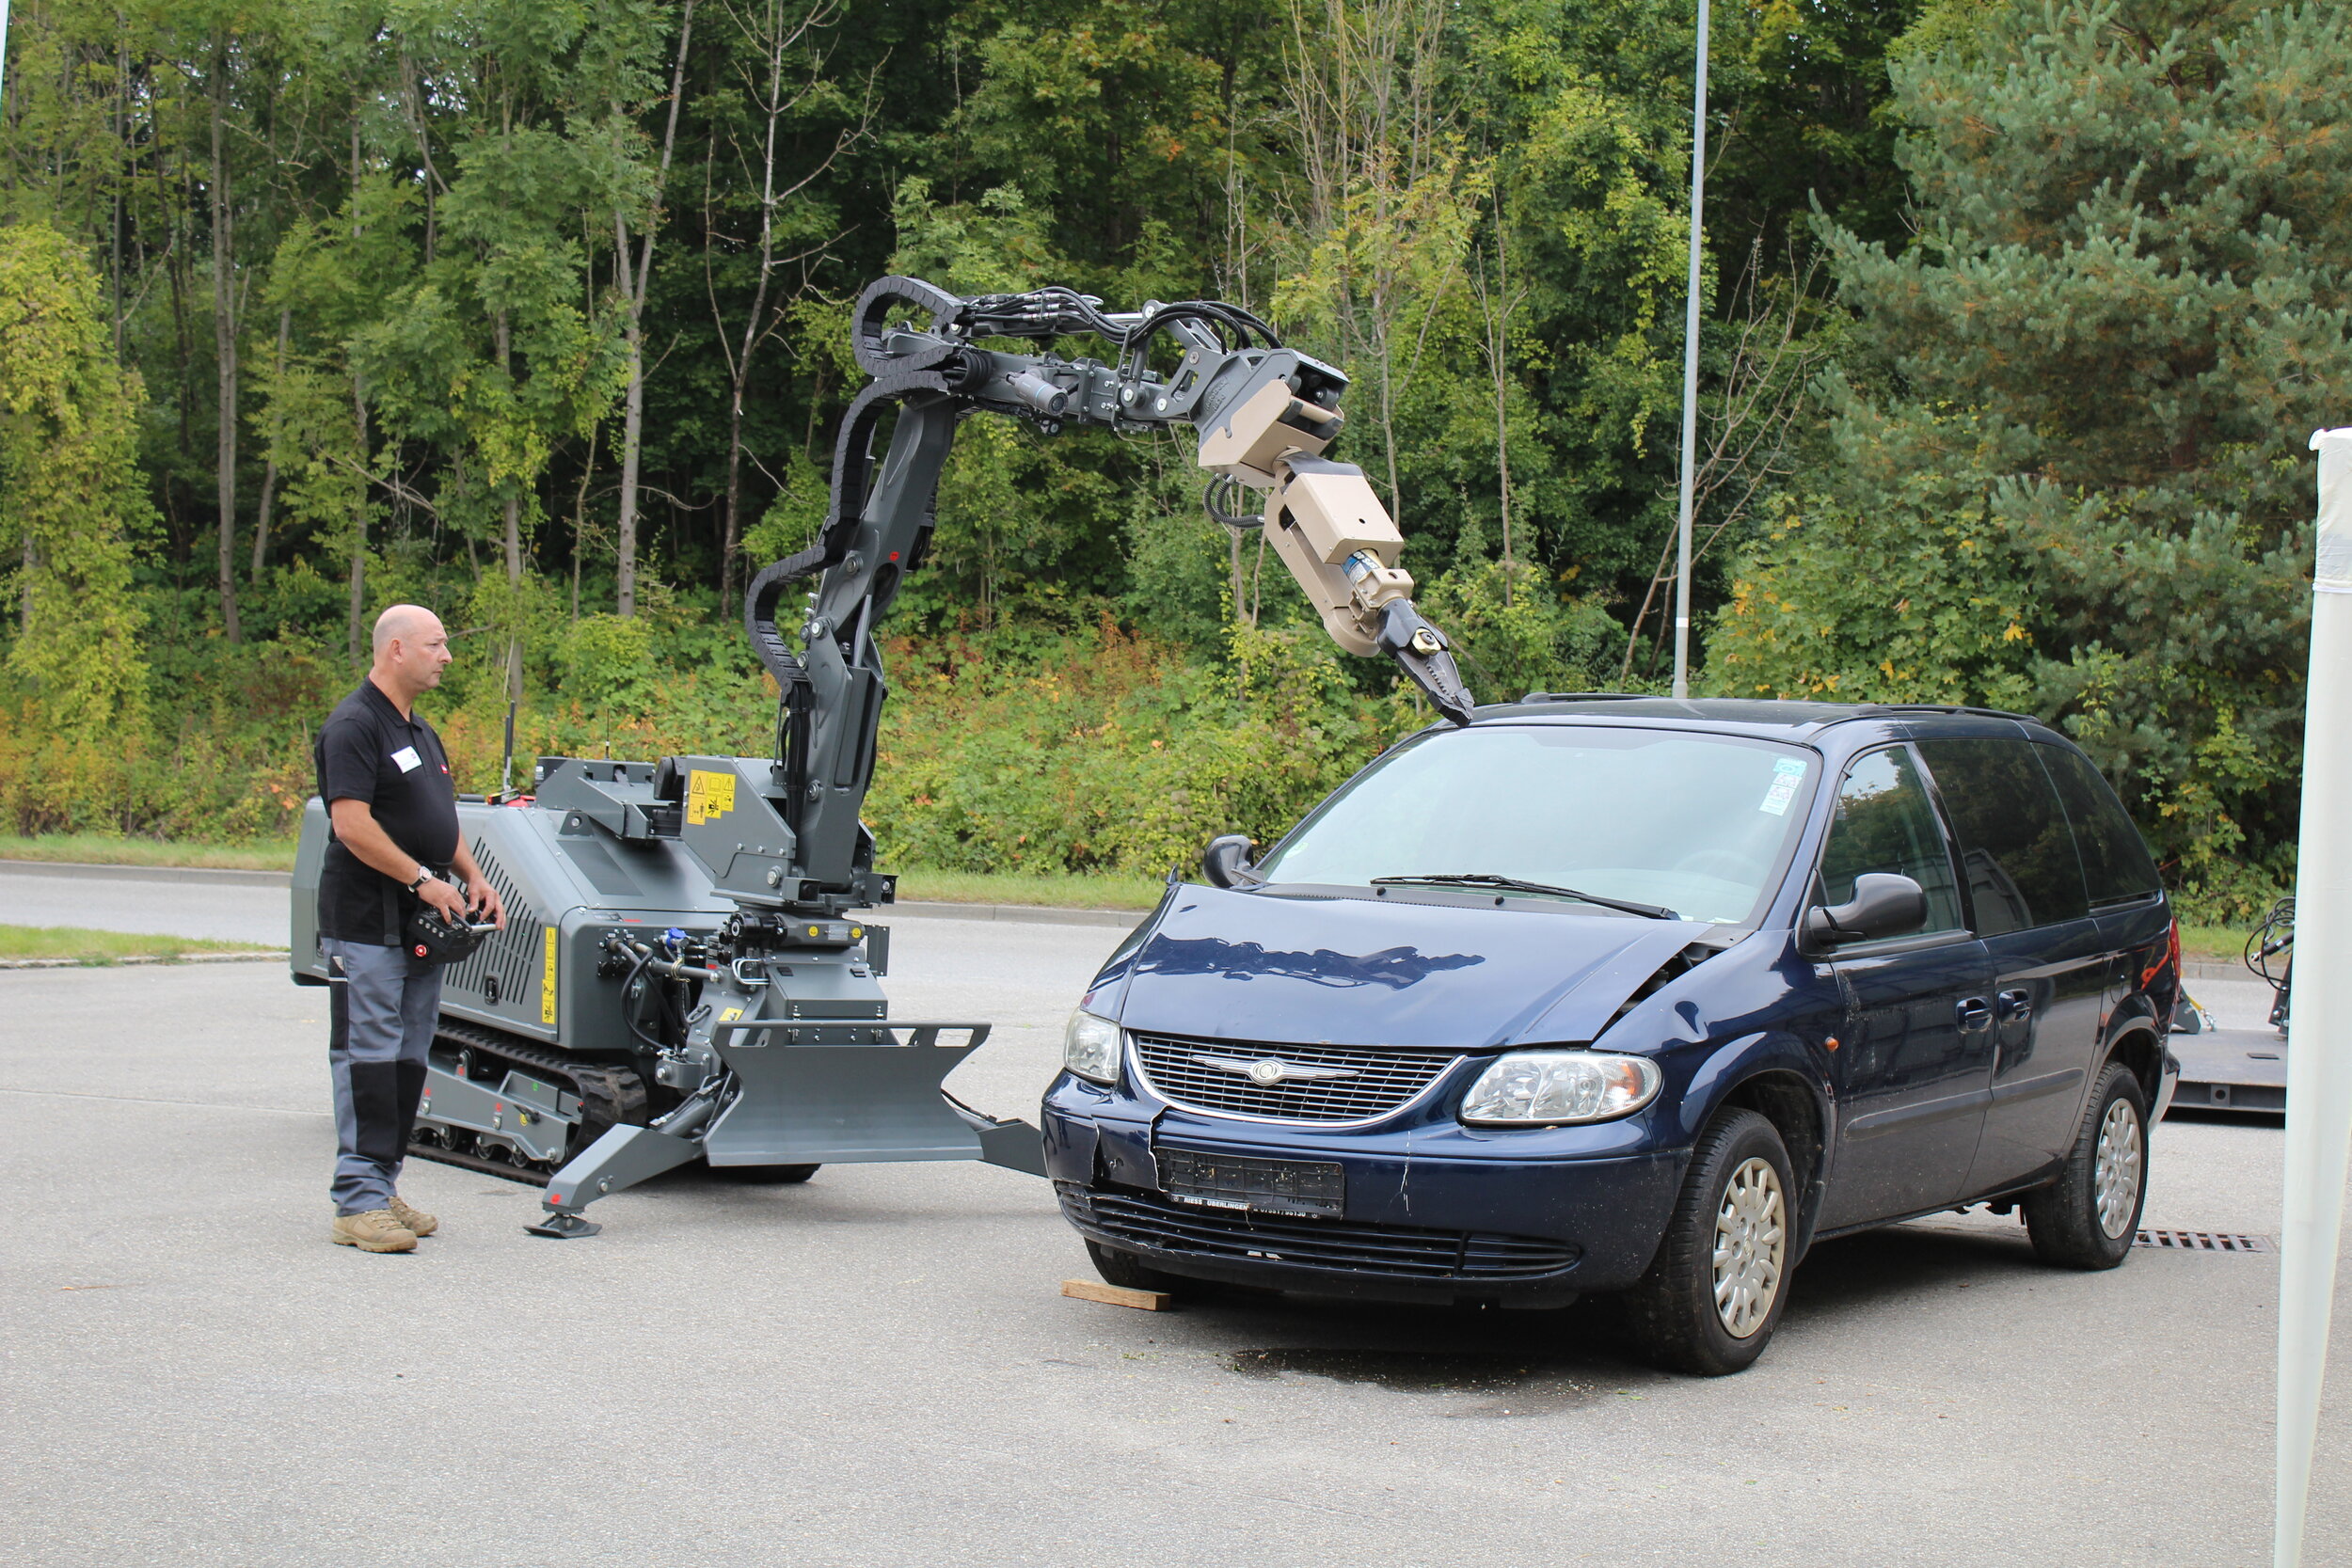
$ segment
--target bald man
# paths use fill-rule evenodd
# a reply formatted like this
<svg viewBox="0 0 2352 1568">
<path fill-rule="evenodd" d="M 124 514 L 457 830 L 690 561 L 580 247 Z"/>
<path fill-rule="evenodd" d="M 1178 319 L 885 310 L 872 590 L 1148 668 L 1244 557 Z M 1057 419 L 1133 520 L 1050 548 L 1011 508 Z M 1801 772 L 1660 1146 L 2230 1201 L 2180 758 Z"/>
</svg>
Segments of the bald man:
<svg viewBox="0 0 2352 1568">
<path fill-rule="evenodd" d="M 453 657 L 439 618 L 420 606 L 402 604 L 385 610 L 374 624 L 373 665 L 366 680 L 330 714 L 313 747 L 320 793 L 332 822 L 319 883 L 319 927 L 330 982 L 330 1054 L 339 1148 L 330 1192 L 336 1208 L 330 1240 L 369 1252 L 408 1252 L 438 1227 L 437 1218 L 404 1202 L 395 1186 L 422 1087 L 442 989 L 439 966 L 414 955 L 404 937 L 409 919 L 421 904 L 454 924 L 476 911 L 504 927 L 503 907 L 461 838 L 447 756 L 434 729 L 413 710 L 417 697 L 437 686 Z"/>
</svg>

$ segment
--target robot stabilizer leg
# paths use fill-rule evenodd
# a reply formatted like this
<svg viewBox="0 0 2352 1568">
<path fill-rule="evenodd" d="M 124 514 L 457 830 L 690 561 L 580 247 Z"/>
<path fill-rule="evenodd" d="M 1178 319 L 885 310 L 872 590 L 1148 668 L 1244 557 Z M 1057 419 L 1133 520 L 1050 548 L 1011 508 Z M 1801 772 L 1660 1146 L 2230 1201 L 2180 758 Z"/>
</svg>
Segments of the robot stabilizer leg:
<svg viewBox="0 0 2352 1568">
<path fill-rule="evenodd" d="M 728 1084 L 724 1076 L 715 1077 L 652 1126 L 613 1126 L 554 1175 L 542 1196 L 546 1214 L 538 1223 L 525 1227 L 528 1233 L 560 1239 L 591 1236 L 602 1227 L 582 1218 L 580 1211 L 596 1198 L 636 1184 L 702 1155 L 706 1150 L 698 1135 Z"/>
<path fill-rule="evenodd" d="M 524 1227 L 531 1234 L 564 1239 L 594 1235 L 601 1227 L 583 1218 L 581 1212 L 594 1199 L 636 1184 L 700 1156 L 702 1145 L 646 1126 L 613 1126 L 551 1178 L 542 1198 L 545 1213 L 539 1222 Z"/>
</svg>

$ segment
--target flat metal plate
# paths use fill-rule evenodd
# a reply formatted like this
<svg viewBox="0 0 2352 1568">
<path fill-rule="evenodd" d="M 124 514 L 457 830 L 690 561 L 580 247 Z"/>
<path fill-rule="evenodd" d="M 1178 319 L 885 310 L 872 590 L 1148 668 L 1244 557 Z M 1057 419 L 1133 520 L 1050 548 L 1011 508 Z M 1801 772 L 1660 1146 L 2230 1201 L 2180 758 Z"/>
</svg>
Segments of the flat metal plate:
<svg viewBox="0 0 2352 1568">
<path fill-rule="evenodd" d="M 2183 1067 L 2173 1103 L 2175 1108 L 2282 1112 L 2286 1104 L 2287 1044 L 2276 1031 L 2222 1029 L 2194 1035 L 2173 1034 L 2167 1043 Z"/>
<path fill-rule="evenodd" d="M 715 1121 L 702 1142 L 705 1157 L 713 1166 L 807 1163 L 823 1164 L 980 1159 L 984 1150 L 976 1130 L 948 1105 L 940 1081 L 969 1054 L 974 1046 L 810 1045 L 760 1047 L 731 1043 L 720 1049 L 743 1087 L 739 1096 Z"/>
<path fill-rule="evenodd" d="M 1344 1174 L 1338 1163 L 1290 1161 L 1219 1154 L 1175 1148 L 1155 1149 L 1162 1188 L 1172 1199 L 1208 1207 L 1305 1215 L 1339 1216 L 1344 1213 Z"/>
</svg>

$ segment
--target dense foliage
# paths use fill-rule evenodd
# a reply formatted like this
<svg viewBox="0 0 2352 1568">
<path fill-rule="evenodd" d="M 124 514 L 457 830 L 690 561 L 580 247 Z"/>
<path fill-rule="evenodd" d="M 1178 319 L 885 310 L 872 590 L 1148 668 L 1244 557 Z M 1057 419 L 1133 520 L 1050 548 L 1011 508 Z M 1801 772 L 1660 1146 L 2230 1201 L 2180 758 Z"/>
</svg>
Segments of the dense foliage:
<svg viewBox="0 0 2352 1568">
<path fill-rule="evenodd" d="M 1976 25 L 1899 58 L 1893 75 L 1919 231 L 1899 253 L 1824 222 L 1839 301 L 1855 315 L 1843 369 L 1827 378 L 1828 448 L 1748 558 L 1713 646 L 1715 681 L 1726 690 L 1992 703 L 2057 719 L 2107 768 L 2176 872 L 2215 912 L 2250 913 L 2290 871 L 2299 767 L 2312 485 L 2302 436 L 2352 409 L 2352 28 L 2341 8 L 2143 2 L 2043 8 L 1979 8 Z"/>
<path fill-rule="evenodd" d="M 1482 695 L 1662 679 L 1678 412 L 1692 17 L 1686 0 L 274 0 L 255 6 L 31 0 L 11 19 L 0 149 L 0 317 L 59 290 L 81 313 L 46 371 L 0 362 L 0 524 L 12 578 L 0 789 L 5 826 L 236 835 L 281 832 L 303 789 L 306 728 L 351 678 L 366 618 L 395 597 L 439 607 L 465 650 L 437 707 L 469 784 L 492 784 L 507 702 L 520 703 L 523 752 L 763 746 L 770 702 L 731 622 L 749 569 L 805 541 L 823 509 L 832 422 L 855 388 L 842 310 L 864 279 L 895 267 L 968 293 L 1065 281 L 1112 300 L 1234 298 L 1353 376 L 1346 443 L 1403 520 L 1425 607 L 1459 638 Z M 2301 467 L 2280 424 L 2315 420 L 2341 375 L 2344 168 L 2333 12 L 2183 0 L 1757 0 L 1716 11 L 1699 481 L 1701 631 L 1719 688 L 2003 701 L 2066 721 L 2126 785 L 2181 874 L 2276 876 L 2292 816 Z M 1211 831 L 1270 832 L 1417 716 L 1381 666 L 1329 656 L 1253 541 L 1205 519 L 1179 444 L 1065 436 L 971 421 L 943 486 L 933 562 L 902 598 L 875 824 L 901 863 L 1156 869 Z M 83 437 L 87 556 L 41 547 L 25 417 L 69 381 Z M 38 605 L 74 598 L 103 718 L 77 721 Z"/>
</svg>

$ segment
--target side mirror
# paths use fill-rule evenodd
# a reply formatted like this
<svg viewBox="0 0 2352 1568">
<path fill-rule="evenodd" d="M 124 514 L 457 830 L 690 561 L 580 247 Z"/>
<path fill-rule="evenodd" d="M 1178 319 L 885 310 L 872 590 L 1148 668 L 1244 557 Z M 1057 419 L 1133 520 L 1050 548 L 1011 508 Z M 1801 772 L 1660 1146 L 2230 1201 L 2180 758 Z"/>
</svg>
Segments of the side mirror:
<svg viewBox="0 0 2352 1568">
<path fill-rule="evenodd" d="M 1202 850 L 1200 863 L 1208 882 L 1220 888 L 1231 888 L 1246 879 L 1251 868 L 1248 857 L 1251 842 L 1246 834 L 1228 834 L 1213 839 Z"/>
<path fill-rule="evenodd" d="M 1925 924 L 1927 912 L 1925 892 L 1914 879 L 1896 874 L 1866 873 L 1855 877 L 1853 897 L 1835 907 L 1811 906 L 1804 916 L 1803 932 L 1808 945 L 1822 949 L 1900 936 L 1916 931 Z"/>
</svg>

